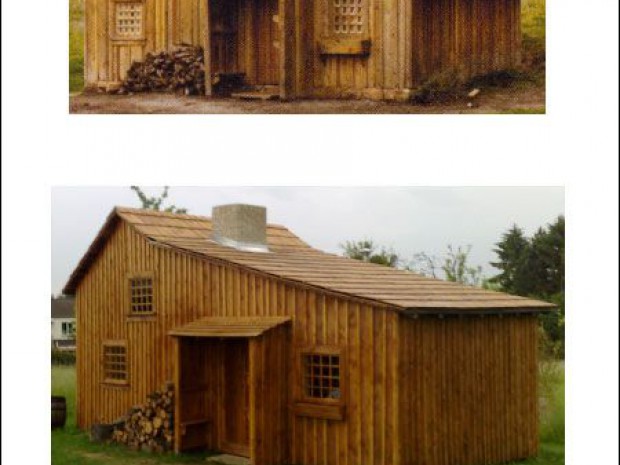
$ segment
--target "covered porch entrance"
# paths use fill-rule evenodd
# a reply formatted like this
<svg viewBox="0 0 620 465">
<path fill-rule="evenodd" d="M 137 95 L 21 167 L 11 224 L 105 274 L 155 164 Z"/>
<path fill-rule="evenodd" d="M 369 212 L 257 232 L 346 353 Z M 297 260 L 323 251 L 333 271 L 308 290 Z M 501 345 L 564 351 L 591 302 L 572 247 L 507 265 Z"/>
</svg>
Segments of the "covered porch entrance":
<svg viewBox="0 0 620 465">
<path fill-rule="evenodd" d="M 290 331 L 287 317 L 263 317 L 259 318 L 204 318 L 174 329 L 169 334 L 175 339 L 175 386 L 174 443 L 176 453 L 197 448 L 218 451 L 249 458 L 252 465 L 285 464 L 288 459 L 288 411 L 290 351 L 289 346 Z"/>
<path fill-rule="evenodd" d="M 250 96 L 253 91 L 258 96 L 263 95 L 284 98 L 290 97 L 290 79 L 287 75 L 287 56 L 292 54 L 293 38 L 287 25 L 293 21 L 294 5 L 293 0 L 204 0 L 207 4 L 207 23 L 205 27 L 205 54 L 205 72 L 213 78 L 207 81 L 206 95 L 240 92 Z"/>
</svg>

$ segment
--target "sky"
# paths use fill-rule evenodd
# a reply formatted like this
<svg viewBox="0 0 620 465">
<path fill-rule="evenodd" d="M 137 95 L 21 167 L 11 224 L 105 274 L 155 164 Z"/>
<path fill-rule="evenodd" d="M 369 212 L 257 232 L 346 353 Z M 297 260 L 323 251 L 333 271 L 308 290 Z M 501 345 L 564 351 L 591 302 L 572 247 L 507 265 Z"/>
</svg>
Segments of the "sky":
<svg viewBox="0 0 620 465">
<path fill-rule="evenodd" d="M 490 277 L 498 271 L 489 264 L 496 258 L 493 249 L 503 233 L 515 223 L 529 235 L 564 214 L 564 187 L 171 187 L 167 204 L 187 208 L 189 214 L 210 216 L 212 206 L 230 203 L 247 203 L 266 206 L 268 222 L 284 225 L 313 247 L 332 253 L 342 253 L 341 244 L 349 240 L 371 239 L 378 245 L 393 249 L 404 261 L 410 260 L 418 251 L 441 257 L 449 244 L 455 246 L 471 246 L 470 264 L 482 266 L 483 276 Z M 51 285 L 53 294 L 58 294 L 114 206 L 141 207 L 136 194 L 128 187 L 53 187 L 52 192 L 52 262 Z M 159 195 L 161 187 L 144 187 L 147 195 Z"/>
</svg>

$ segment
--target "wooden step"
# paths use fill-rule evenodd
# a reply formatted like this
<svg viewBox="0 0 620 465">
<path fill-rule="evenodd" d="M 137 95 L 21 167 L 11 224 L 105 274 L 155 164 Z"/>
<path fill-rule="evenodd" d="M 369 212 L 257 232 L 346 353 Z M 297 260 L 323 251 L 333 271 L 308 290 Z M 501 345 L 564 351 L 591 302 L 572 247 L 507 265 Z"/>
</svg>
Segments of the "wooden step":
<svg viewBox="0 0 620 465">
<path fill-rule="evenodd" d="M 258 86 L 253 88 L 238 91 L 231 93 L 231 97 L 233 98 L 249 100 L 272 100 L 279 99 L 279 86 Z"/>
<path fill-rule="evenodd" d="M 217 455 L 211 456 L 206 459 L 206 463 L 210 463 L 213 465 L 250 465 L 250 460 L 245 457 L 236 456 L 228 454 Z"/>
</svg>

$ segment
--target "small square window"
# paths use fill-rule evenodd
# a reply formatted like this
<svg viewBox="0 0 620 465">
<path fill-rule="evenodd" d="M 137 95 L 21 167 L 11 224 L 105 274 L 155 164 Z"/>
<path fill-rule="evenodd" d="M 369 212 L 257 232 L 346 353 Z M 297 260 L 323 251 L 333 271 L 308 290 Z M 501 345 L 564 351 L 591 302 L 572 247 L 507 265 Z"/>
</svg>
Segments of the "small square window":
<svg viewBox="0 0 620 465">
<path fill-rule="evenodd" d="M 303 369 L 303 390 L 306 397 L 318 399 L 328 399 L 337 400 L 341 399 L 340 380 L 340 356 L 331 354 L 306 354 L 302 355 Z"/>
<path fill-rule="evenodd" d="M 115 30 L 117 38 L 124 39 L 141 39 L 143 36 L 143 2 L 117 2 L 115 6 Z"/>
<path fill-rule="evenodd" d="M 332 28 L 333 33 L 341 35 L 357 35 L 364 33 L 365 24 L 366 6 L 365 4 L 366 0 L 331 0 L 331 6 Z"/>
<path fill-rule="evenodd" d="M 103 359 L 104 381 L 106 382 L 118 384 L 126 384 L 128 381 L 128 375 L 127 350 L 125 342 L 109 342 L 103 344 Z"/>
<path fill-rule="evenodd" d="M 154 313 L 153 300 L 153 278 L 148 277 L 129 278 L 130 306 L 130 314 L 150 314 Z"/>
</svg>

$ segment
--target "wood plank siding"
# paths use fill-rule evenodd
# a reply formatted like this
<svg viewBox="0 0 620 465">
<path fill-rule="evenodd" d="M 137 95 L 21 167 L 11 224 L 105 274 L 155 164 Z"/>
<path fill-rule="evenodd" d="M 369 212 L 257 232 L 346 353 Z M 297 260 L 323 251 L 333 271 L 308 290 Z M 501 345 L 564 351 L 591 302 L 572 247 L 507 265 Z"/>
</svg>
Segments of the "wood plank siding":
<svg viewBox="0 0 620 465">
<path fill-rule="evenodd" d="M 401 404 L 400 429 L 403 448 L 403 463 L 414 465 L 458 465 L 499 463 L 536 455 L 538 447 L 537 386 L 537 317 L 532 315 L 515 316 L 458 317 L 439 319 L 435 317 L 413 319 L 403 318 L 400 328 L 401 373 L 400 379 Z"/>
<path fill-rule="evenodd" d="M 244 72 L 249 85 L 280 85 L 282 97 L 364 97 L 378 99 L 403 99 L 426 80 L 440 73 L 455 71 L 466 77 L 519 65 L 521 41 L 520 20 L 520 0 L 360 0 L 362 28 L 359 33 L 342 35 L 334 31 L 332 8 L 335 0 L 86 0 L 85 35 L 85 79 L 88 87 L 115 86 L 125 78 L 127 70 L 133 61 L 142 60 L 146 53 L 169 50 L 182 44 L 207 46 L 210 72 Z M 131 38 L 115 36 L 115 6 L 127 2 L 143 5 L 142 34 Z M 334 53 L 326 52 L 334 42 L 338 45 Z M 353 54 L 342 50 L 359 50 Z"/>
<path fill-rule="evenodd" d="M 174 380 L 176 360 L 173 338 L 166 334 L 169 330 L 205 316 L 288 316 L 292 317 L 291 348 L 284 350 L 274 342 L 265 341 L 262 351 L 254 351 L 250 362 L 251 370 L 258 364 L 266 364 L 272 371 L 290 363 L 291 375 L 289 390 L 301 382 L 296 349 L 317 346 L 337 346 L 344 349 L 346 372 L 342 375 L 348 389 L 344 394 L 346 413 L 343 422 L 290 414 L 286 421 L 272 423 L 267 403 L 262 403 L 263 413 L 257 416 L 255 434 L 269 435 L 269 428 L 287 429 L 290 433 L 289 445 L 264 440 L 255 457 L 255 465 L 266 463 L 287 463 L 352 465 L 362 463 L 399 464 L 398 380 L 398 314 L 384 306 L 372 306 L 359 300 L 337 297 L 332 293 L 295 285 L 221 261 L 194 258 L 167 248 L 154 246 L 125 222 L 119 221 L 109 234 L 106 243 L 77 287 L 78 374 L 77 419 L 80 428 L 87 428 L 94 423 L 112 421 L 167 380 Z M 121 387 L 103 384 L 101 367 L 103 340 L 126 340 L 129 365 L 129 385 Z M 144 272 L 153 274 L 155 316 L 129 317 L 127 276 Z M 255 392 L 270 396 L 277 395 L 264 387 Z"/>
<path fill-rule="evenodd" d="M 76 296 L 77 338 L 77 424 L 85 430 L 95 423 L 113 421 L 168 380 L 176 384 L 175 447 L 178 452 L 197 446 L 249 456 L 253 465 L 472 465 L 504 462 L 534 456 L 538 447 L 537 378 L 537 314 L 554 308 L 547 303 L 418 276 L 412 273 L 339 257 L 313 249 L 283 226 L 267 224 L 265 230 L 267 251 L 254 252 L 222 245 L 213 239 L 211 218 L 115 207 L 62 291 Z M 122 347 L 123 360 L 120 375 L 104 377 L 104 347 Z"/>
</svg>

